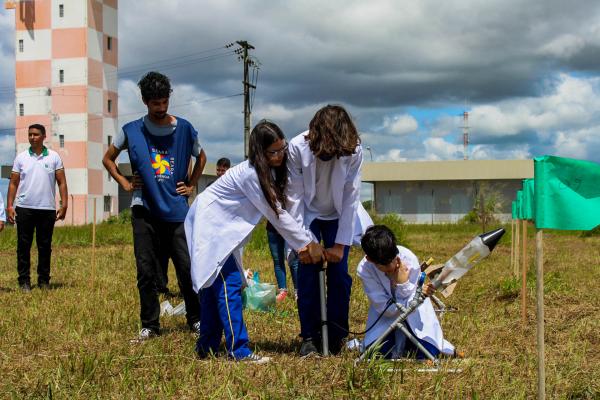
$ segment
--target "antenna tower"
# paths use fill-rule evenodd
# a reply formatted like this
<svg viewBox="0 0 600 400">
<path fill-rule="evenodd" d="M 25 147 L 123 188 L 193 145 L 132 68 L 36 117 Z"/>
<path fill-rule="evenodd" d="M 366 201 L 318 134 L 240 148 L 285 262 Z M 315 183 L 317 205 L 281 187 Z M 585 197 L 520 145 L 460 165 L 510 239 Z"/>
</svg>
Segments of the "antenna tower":
<svg viewBox="0 0 600 400">
<path fill-rule="evenodd" d="M 468 115 L 468 111 L 464 111 L 463 114 L 463 136 L 464 156 L 464 160 L 468 160 L 468 154 L 469 134 Z"/>
</svg>

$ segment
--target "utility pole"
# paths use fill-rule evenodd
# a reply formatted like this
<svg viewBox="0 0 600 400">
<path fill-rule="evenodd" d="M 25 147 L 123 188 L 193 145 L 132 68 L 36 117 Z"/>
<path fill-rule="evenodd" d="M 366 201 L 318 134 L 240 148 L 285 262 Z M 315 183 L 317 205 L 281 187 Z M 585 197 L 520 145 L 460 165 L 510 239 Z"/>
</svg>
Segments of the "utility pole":
<svg viewBox="0 0 600 400">
<path fill-rule="evenodd" d="M 249 146 L 249 138 L 251 123 L 251 116 L 250 93 L 250 89 L 256 89 L 256 86 L 249 81 L 249 67 L 252 62 L 248 55 L 248 51 L 256 48 L 246 41 L 237 41 L 236 43 L 241 47 L 238 50 L 240 55 L 239 59 L 243 61 L 244 68 L 243 72 L 244 100 L 244 159 L 248 159 Z"/>
</svg>

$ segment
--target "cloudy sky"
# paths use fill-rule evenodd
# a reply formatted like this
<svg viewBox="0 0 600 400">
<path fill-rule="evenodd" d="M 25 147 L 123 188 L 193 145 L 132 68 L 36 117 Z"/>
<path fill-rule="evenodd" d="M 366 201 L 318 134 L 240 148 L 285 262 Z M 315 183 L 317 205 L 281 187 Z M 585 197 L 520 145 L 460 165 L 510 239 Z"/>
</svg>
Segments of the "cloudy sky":
<svg viewBox="0 0 600 400">
<path fill-rule="evenodd" d="M 462 111 L 470 111 L 470 159 L 520 159 L 550 154 L 600 161 L 600 3 L 596 0 L 567 2 L 563 0 L 462 0 L 378 1 L 332 0 L 326 1 L 126 0 L 119 3 L 119 56 L 120 60 L 119 105 L 122 123 L 144 110 L 135 83 L 147 69 L 156 69 L 170 76 L 174 85 L 171 112 L 189 120 L 197 127 L 210 162 L 224 155 L 240 162 L 243 152 L 242 96 L 232 96 L 241 93 L 242 65 L 225 45 L 236 40 L 246 40 L 256 47 L 250 54 L 261 63 L 253 107 L 253 122 L 266 117 L 280 124 L 289 138 L 305 129 L 317 109 L 328 103 L 340 103 L 349 109 L 361 133 L 364 146 L 370 146 L 374 161 L 462 159 Z M 1 9 L 0 26 L 0 163 L 10 163 L 15 155 L 9 128 L 15 124 L 12 94 L 5 89 L 14 87 L 14 14 Z"/>
</svg>

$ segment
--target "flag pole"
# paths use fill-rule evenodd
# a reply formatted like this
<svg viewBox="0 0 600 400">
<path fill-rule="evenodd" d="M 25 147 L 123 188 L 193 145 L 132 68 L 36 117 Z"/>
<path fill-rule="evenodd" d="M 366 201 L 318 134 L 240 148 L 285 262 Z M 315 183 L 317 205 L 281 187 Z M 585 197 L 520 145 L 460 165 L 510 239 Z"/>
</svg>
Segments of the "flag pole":
<svg viewBox="0 0 600 400">
<path fill-rule="evenodd" d="M 543 270 L 543 229 L 536 229 L 536 287 L 537 309 L 537 347 L 538 369 L 538 400 L 545 400 L 545 366 L 544 333 L 544 293 Z"/>
<path fill-rule="evenodd" d="M 521 310 L 522 324 L 524 328 L 526 324 L 527 314 L 526 302 L 527 294 L 527 284 L 526 279 L 528 267 L 527 254 L 527 238 L 528 234 L 527 232 L 528 224 L 528 220 L 523 220 L 523 231 L 522 233 L 523 237 L 522 241 L 523 245 L 523 252 L 521 272 L 521 278 L 522 282 L 521 287 Z"/>
<path fill-rule="evenodd" d="M 520 258 L 520 223 L 522 221 L 518 218 L 516 219 L 515 238 L 515 262 L 513 268 L 513 275 L 514 277 L 518 277 L 519 264 Z"/>
<path fill-rule="evenodd" d="M 92 286 L 96 285 L 95 284 L 96 270 L 96 213 L 97 209 L 96 208 L 97 204 L 96 202 L 97 198 L 94 198 L 93 205 L 93 211 L 92 234 Z"/>
<path fill-rule="evenodd" d="M 515 222 L 514 218 L 512 219 L 511 220 L 511 262 L 510 266 L 513 271 L 514 271 L 514 256 L 515 250 L 514 245 L 515 243 L 514 238 L 515 232 L 514 234 L 515 228 Z"/>
</svg>

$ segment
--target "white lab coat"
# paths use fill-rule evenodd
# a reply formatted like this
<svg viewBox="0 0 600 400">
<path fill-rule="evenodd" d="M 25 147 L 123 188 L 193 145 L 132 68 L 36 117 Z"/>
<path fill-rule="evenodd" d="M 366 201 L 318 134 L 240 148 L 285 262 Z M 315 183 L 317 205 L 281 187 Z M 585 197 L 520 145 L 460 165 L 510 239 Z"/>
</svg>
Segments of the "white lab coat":
<svg viewBox="0 0 600 400">
<path fill-rule="evenodd" d="M 355 154 L 348 156 L 333 159 L 334 164 L 331 183 L 334 205 L 339 217 L 338 228 L 335 243 L 347 245 L 357 244 L 367 227 L 373 224 L 372 220 L 360 202 L 360 189 L 361 181 L 360 172 L 363 158 L 362 153 L 362 147 L 358 144 Z M 292 139 L 289 144 L 287 163 L 288 167 L 287 208 L 292 216 L 307 229 L 315 218 L 320 217 L 307 209 L 306 205 L 311 203 L 316 193 L 316 158 L 309 147 L 309 143 L 304 139 L 309 131 L 305 131 Z"/>
<path fill-rule="evenodd" d="M 255 170 L 247 160 L 230 169 L 196 198 L 187 214 L 184 226 L 191 260 L 191 273 L 194 291 L 211 286 L 229 255 L 233 254 L 243 277 L 241 254 L 244 243 L 248 240 L 253 229 L 264 215 L 283 237 L 292 249 L 298 250 L 310 243 L 312 239 L 310 232 L 304 229 L 283 209 L 278 218 L 265 199 Z"/>
<path fill-rule="evenodd" d="M 364 290 L 369 300 L 369 309 L 366 327 L 369 328 L 384 310 L 392 296 L 390 279 L 365 257 L 358 263 L 357 274 L 362 281 Z M 454 346 L 444 339 L 441 327 L 429 298 L 428 297 L 420 307 L 408 316 L 407 323 L 417 337 L 432 344 L 444 354 L 453 354 Z M 409 271 L 409 280 L 403 284 L 397 286 L 395 294 L 397 302 L 406 307 L 416 292 L 416 286 L 420 272 L 420 267 L 417 257 L 407 248 L 398 245 L 400 259 Z M 387 309 L 382 317 L 372 329 L 365 334 L 364 349 L 381 336 L 400 314 L 398 308 L 393 305 Z"/>
</svg>

